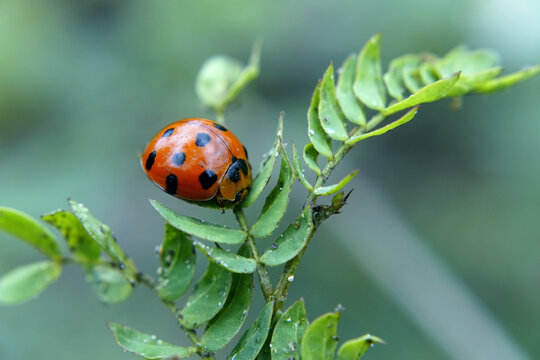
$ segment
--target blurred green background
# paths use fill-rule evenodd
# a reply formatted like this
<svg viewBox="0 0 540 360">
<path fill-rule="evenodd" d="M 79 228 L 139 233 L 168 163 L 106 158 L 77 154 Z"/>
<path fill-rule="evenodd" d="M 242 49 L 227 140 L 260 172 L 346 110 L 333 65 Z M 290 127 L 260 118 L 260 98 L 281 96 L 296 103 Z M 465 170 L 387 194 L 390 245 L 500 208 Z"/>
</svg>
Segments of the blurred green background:
<svg viewBox="0 0 540 360">
<path fill-rule="evenodd" d="M 157 262 L 153 251 L 162 236 L 162 221 L 146 200 L 159 199 L 179 212 L 231 225 L 233 217 L 187 204 L 161 193 L 142 173 L 137 156 L 151 136 L 166 124 L 184 117 L 213 116 L 197 102 L 193 81 L 203 60 L 219 52 L 246 60 L 254 39 L 263 39 L 262 74 L 228 113 L 228 124 L 249 150 L 253 167 L 269 147 L 279 112 L 285 110 L 285 139 L 303 146 L 307 141 L 305 115 L 313 88 L 330 61 L 340 64 L 349 53 L 358 51 L 373 33 L 383 33 L 383 64 L 402 53 L 428 51 L 441 55 L 457 44 L 491 48 L 500 53 L 503 65 L 510 71 L 540 62 L 540 2 L 533 0 L 487 0 L 249 1 L 5 0 L 0 2 L 0 203 L 36 216 L 67 205 L 67 196 L 86 204 L 98 218 L 107 223 L 141 269 L 154 274 Z M 366 355 L 370 359 L 540 359 L 540 240 L 540 148 L 537 135 L 540 131 L 540 79 L 535 78 L 501 94 L 466 97 L 461 111 L 450 111 L 446 102 L 424 106 L 414 121 L 392 133 L 360 143 L 337 172 L 342 175 L 357 167 L 362 174 L 352 185 L 355 189 L 343 214 L 328 221 L 318 233 L 296 277 L 290 294 L 289 303 L 304 295 L 310 320 L 341 303 L 346 308 L 339 331 L 342 341 L 371 331 L 388 342 Z M 141 288 L 126 302 L 114 307 L 102 306 L 85 284 L 81 270 L 68 266 L 59 280 L 38 299 L 14 308 L 0 308 L 0 359 L 132 359 L 117 347 L 104 322 L 113 320 L 180 344 L 187 343 L 167 311 L 148 290 Z M 40 258 L 33 249 L 4 234 L 0 234 L 0 273 Z M 294 218 L 306 192 L 298 185 L 287 218 Z"/>
</svg>

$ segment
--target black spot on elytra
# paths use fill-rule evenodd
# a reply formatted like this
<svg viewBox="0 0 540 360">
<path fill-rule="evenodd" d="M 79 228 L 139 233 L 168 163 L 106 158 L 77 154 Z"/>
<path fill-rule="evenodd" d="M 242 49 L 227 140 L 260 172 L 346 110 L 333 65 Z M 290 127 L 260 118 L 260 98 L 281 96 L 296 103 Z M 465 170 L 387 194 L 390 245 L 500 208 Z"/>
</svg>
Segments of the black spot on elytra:
<svg viewBox="0 0 540 360">
<path fill-rule="evenodd" d="M 215 123 L 213 123 L 213 126 L 218 129 L 224 132 L 228 131 L 227 128 L 226 128 L 223 126 L 219 124 Z"/>
<path fill-rule="evenodd" d="M 209 143 L 211 139 L 210 135 L 206 133 L 198 133 L 196 137 L 196 141 L 195 142 L 196 146 L 201 147 L 203 147 Z"/>
<path fill-rule="evenodd" d="M 168 129 L 163 133 L 162 138 L 168 137 L 172 135 L 174 132 L 174 128 L 170 128 Z"/>
<path fill-rule="evenodd" d="M 165 182 L 166 187 L 165 191 L 169 194 L 174 195 L 176 195 L 178 183 L 177 175 L 171 174 L 166 177 Z"/>
<path fill-rule="evenodd" d="M 240 167 L 241 167 L 240 163 L 236 157 L 233 157 L 232 162 L 232 163 L 227 171 L 226 175 L 231 181 L 235 183 L 239 181 L 240 179 Z"/>
<path fill-rule="evenodd" d="M 238 161 L 240 164 L 240 168 L 244 174 L 246 177 L 248 173 L 248 166 L 246 161 L 242 159 L 239 159 Z"/>
<path fill-rule="evenodd" d="M 155 150 L 151 152 L 148 157 L 145 164 L 145 167 L 147 171 L 150 171 L 154 163 L 156 155 L 156 151 Z"/>
<path fill-rule="evenodd" d="M 248 152 L 245 146 L 243 144 L 243 148 L 247 159 L 249 157 L 248 154 Z"/>
<path fill-rule="evenodd" d="M 174 154 L 172 158 L 173 163 L 177 166 L 182 166 L 184 163 L 186 158 L 186 154 L 184 152 L 181 152 Z"/>
<path fill-rule="evenodd" d="M 210 188 L 217 180 L 217 176 L 215 172 L 211 170 L 205 170 L 204 172 L 200 174 L 199 178 L 199 182 L 200 182 L 202 187 L 206 190 Z"/>
</svg>

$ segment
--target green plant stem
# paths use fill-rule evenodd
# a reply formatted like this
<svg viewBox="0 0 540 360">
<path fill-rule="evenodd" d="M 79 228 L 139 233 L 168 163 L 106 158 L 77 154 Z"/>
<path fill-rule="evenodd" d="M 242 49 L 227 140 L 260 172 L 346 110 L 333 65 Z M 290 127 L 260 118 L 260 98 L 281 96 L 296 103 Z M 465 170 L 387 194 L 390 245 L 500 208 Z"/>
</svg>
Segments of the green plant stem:
<svg viewBox="0 0 540 360">
<path fill-rule="evenodd" d="M 274 316 L 279 314 L 285 302 L 289 288 L 302 258 L 318 226 L 315 223 L 313 228 L 309 234 L 306 243 L 301 251 L 292 259 L 287 262 L 273 294 L 273 299 L 275 299 L 274 312 Z M 347 153 L 351 150 L 354 145 L 343 143 L 331 160 L 329 160 L 325 167 L 317 178 L 313 188 L 316 189 L 324 185 L 332 172 Z M 375 127 L 386 118 L 383 113 L 378 113 L 369 120 L 364 130 L 359 127 L 352 130 L 349 136 L 351 137 L 368 131 Z M 302 209 L 304 209 L 308 206 L 313 206 L 319 196 L 311 192 L 308 197 Z"/>
<path fill-rule="evenodd" d="M 180 326 L 181 330 L 185 332 L 191 343 L 197 347 L 198 349 L 197 353 L 201 358 L 210 359 L 214 358 L 213 354 L 205 352 L 201 346 L 201 342 L 194 330 L 186 328 L 179 320 L 178 325 Z M 157 281 L 151 276 L 140 271 L 137 275 L 137 282 L 145 286 L 157 294 Z M 180 311 L 174 302 L 166 301 L 160 298 L 160 301 L 174 314 L 177 319 Z"/>
<path fill-rule="evenodd" d="M 386 117 L 382 112 L 373 116 L 367 123 L 365 127 L 366 131 L 367 132 L 371 130 L 382 122 Z M 358 129 L 354 129 L 352 134 L 351 137 L 358 134 L 362 132 Z"/>
<path fill-rule="evenodd" d="M 247 243 L 251 251 L 253 258 L 257 263 L 257 272 L 262 291 L 266 302 L 272 301 L 271 300 L 274 292 L 272 284 L 269 276 L 264 264 L 261 263 L 258 252 L 253 236 L 249 232 L 249 228 L 245 214 L 241 206 L 237 206 L 233 208 L 236 219 L 242 230 L 248 233 Z"/>
</svg>

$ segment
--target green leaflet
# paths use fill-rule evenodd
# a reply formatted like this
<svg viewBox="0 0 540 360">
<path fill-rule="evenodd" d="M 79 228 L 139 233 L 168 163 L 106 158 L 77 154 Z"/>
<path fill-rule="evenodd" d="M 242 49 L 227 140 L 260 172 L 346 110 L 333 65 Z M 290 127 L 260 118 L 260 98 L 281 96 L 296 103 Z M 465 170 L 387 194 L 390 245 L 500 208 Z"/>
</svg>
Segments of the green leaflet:
<svg viewBox="0 0 540 360">
<path fill-rule="evenodd" d="M 446 97 L 466 95 L 465 94 L 480 86 L 499 75 L 503 71 L 503 67 L 496 67 L 477 72 L 472 74 L 462 74 L 454 86 L 450 89 L 446 95 Z"/>
<path fill-rule="evenodd" d="M 512 86 L 517 83 L 528 79 L 540 73 L 540 63 L 538 65 L 528 68 L 497 78 L 488 81 L 479 86 L 475 90 L 475 92 L 484 93 L 489 93 L 502 90 Z"/>
<path fill-rule="evenodd" d="M 304 334 L 309 325 L 307 318 L 304 301 L 300 299 L 288 308 L 279 319 L 274 329 L 271 342 L 271 354 L 272 360 L 288 360 L 294 358 L 299 360 L 301 351 L 300 346 Z"/>
<path fill-rule="evenodd" d="M 304 187 L 305 187 L 311 192 L 313 189 L 312 185 L 309 182 L 305 176 L 304 170 L 302 166 L 300 158 L 297 147 L 296 147 L 295 143 L 292 143 L 293 159 L 293 163 L 296 176 L 297 176 Z"/>
<path fill-rule="evenodd" d="M 45 227 L 33 218 L 26 214 L 17 210 L 5 207 L 0 207 L 0 230 L 8 233 L 30 244 L 49 257 L 54 260 L 59 260 L 61 257 L 61 253 L 58 245 L 54 238 L 54 235 Z"/>
<path fill-rule="evenodd" d="M 423 84 L 426 85 L 433 83 L 439 79 L 436 69 L 434 64 L 430 62 L 425 62 L 420 65 L 419 70 L 420 78 Z"/>
<path fill-rule="evenodd" d="M 256 237 L 263 238 L 271 234 L 283 217 L 286 211 L 290 196 L 291 190 L 295 180 L 292 168 L 288 158 L 283 148 L 281 151 L 282 156 L 281 163 L 281 169 L 277 183 L 265 200 L 261 214 L 258 219 L 252 227 L 250 231 L 251 234 Z"/>
<path fill-rule="evenodd" d="M 490 68 L 495 67 L 499 64 L 499 55 L 490 50 L 484 49 L 478 49 L 469 52 L 460 65 L 458 70 L 453 72 L 460 71 L 465 75 L 473 74 Z"/>
<path fill-rule="evenodd" d="M 90 266 L 86 271 L 86 280 L 94 290 L 99 300 L 106 304 L 112 305 L 122 302 L 128 298 L 133 292 L 134 288 L 130 282 L 125 278 L 120 270 L 107 265 Z"/>
<path fill-rule="evenodd" d="M 62 234 L 67 244 L 69 249 L 73 254 L 76 260 L 83 263 L 91 263 L 99 259 L 101 252 L 101 248 L 98 243 L 94 241 L 84 228 L 79 220 L 70 212 L 62 210 L 58 210 L 42 216 L 43 220 L 57 228 Z"/>
<path fill-rule="evenodd" d="M 367 133 L 361 134 L 355 136 L 350 138 L 347 142 L 347 144 L 354 144 L 357 142 L 373 136 L 381 135 L 399 126 L 404 124 L 413 119 L 417 112 L 419 106 L 416 106 L 401 117 L 397 120 L 387 125 L 373 131 Z"/>
<path fill-rule="evenodd" d="M 494 67 L 499 63 L 499 56 L 489 50 L 481 49 L 470 51 L 469 52 L 465 46 L 458 46 L 448 53 L 435 64 L 438 72 L 441 78 L 448 77 L 457 72 L 460 71 L 464 74 L 471 74 Z"/>
<path fill-rule="evenodd" d="M 380 59 L 380 34 L 376 34 L 365 44 L 358 57 L 356 71 L 356 75 L 353 87 L 354 92 L 358 99 L 368 107 L 375 110 L 381 110 L 385 108 L 386 100 L 386 95 L 385 88 L 383 83 Z"/>
<path fill-rule="evenodd" d="M 304 160 L 309 168 L 314 171 L 317 175 L 321 175 L 321 171 L 319 167 L 317 162 L 318 154 L 319 154 L 315 148 L 314 147 L 312 143 L 307 143 L 309 144 L 306 144 L 303 150 L 303 154 Z"/>
<path fill-rule="evenodd" d="M 90 214 L 89 210 L 82 204 L 72 200 L 68 200 L 74 214 L 79 220 L 87 232 L 101 247 L 114 261 L 118 263 L 124 275 L 129 281 L 134 283 L 137 271 L 131 259 L 128 258 L 113 236 L 108 226 L 102 223 Z"/>
<path fill-rule="evenodd" d="M 421 78 L 419 69 L 417 68 L 410 68 L 408 69 L 404 69 L 403 73 L 403 77 L 404 83 L 407 88 L 411 94 L 413 94 L 419 91 L 424 85 Z"/>
<path fill-rule="evenodd" d="M 332 360 L 335 354 L 338 340 L 337 335 L 337 327 L 340 316 L 340 312 L 334 312 L 325 314 L 313 321 L 313 322 L 304 333 L 301 346 L 301 354 L 303 360 Z"/>
<path fill-rule="evenodd" d="M 401 101 L 407 91 L 405 87 L 404 78 L 404 73 L 409 70 L 418 66 L 420 61 L 417 55 L 408 54 L 397 58 L 391 61 L 390 63 L 388 72 L 383 77 L 387 88 L 390 95 L 399 101 Z"/>
<path fill-rule="evenodd" d="M 459 45 L 451 50 L 440 59 L 436 62 L 436 68 L 441 78 L 447 77 L 458 71 L 462 69 L 458 69 L 462 64 L 462 59 L 466 56 L 467 52 L 467 48 L 463 45 Z M 452 70 L 456 68 L 458 70 Z"/>
<path fill-rule="evenodd" d="M 209 262 L 208 267 L 205 273 L 198 281 L 185 306 L 180 313 L 180 321 L 182 325 L 189 329 L 197 328 L 214 317 L 223 307 L 231 286 L 231 273 L 222 267 L 213 262 Z"/>
<path fill-rule="evenodd" d="M 273 306 L 273 302 L 267 303 L 253 324 L 248 328 L 230 354 L 227 358 L 227 360 L 254 360 L 263 346 L 268 335 L 272 317 Z"/>
<path fill-rule="evenodd" d="M 254 201 L 258 198 L 269 181 L 275 164 L 278 153 L 282 143 L 283 125 L 283 115 L 280 115 L 276 137 L 273 148 L 269 152 L 265 154 L 263 160 L 259 166 L 257 174 L 253 180 L 251 189 L 242 203 L 242 207 L 246 208 L 252 205 Z"/>
<path fill-rule="evenodd" d="M 312 96 L 311 104 L 308 110 L 307 116 L 308 120 L 308 135 L 311 142 L 316 150 L 322 155 L 326 157 L 331 159 L 333 157 L 332 152 L 332 147 L 331 140 L 326 133 L 322 127 L 319 116 L 319 112 L 320 94 L 321 82 L 316 87 Z"/>
<path fill-rule="evenodd" d="M 61 265 L 55 262 L 49 261 L 43 261 L 26 265 L 16 268 L 5 274 L 0 279 L 0 304 L 7 305 L 13 305 L 22 303 L 36 297 L 49 285 L 57 279 L 61 272 Z"/>
<path fill-rule="evenodd" d="M 249 306 L 250 306 L 253 280 L 251 274 L 233 274 L 231 289 L 224 306 L 220 312 L 211 320 L 205 330 L 201 340 L 203 347 L 208 351 L 214 352 L 219 350 L 226 346 L 235 336 L 239 332 L 247 317 Z"/>
<path fill-rule="evenodd" d="M 176 357 L 177 358 L 185 358 L 193 355 L 197 352 L 197 347 L 181 347 L 173 345 L 156 338 L 156 336 L 142 333 L 135 330 L 116 323 L 108 323 L 108 327 L 113 333 L 119 346 L 129 352 L 133 353 L 146 359 L 163 359 Z"/>
<path fill-rule="evenodd" d="M 460 73 L 455 73 L 452 77 L 440 80 L 424 87 L 407 98 L 390 106 L 383 111 L 386 116 L 405 109 L 410 108 L 419 104 L 432 102 L 443 98 L 457 81 L 460 77 Z"/>
<path fill-rule="evenodd" d="M 314 190 L 315 195 L 330 195 L 335 193 L 339 191 L 346 185 L 351 181 L 358 172 L 358 170 L 354 170 L 354 171 L 342 179 L 339 183 L 327 186 L 320 187 Z"/>
<path fill-rule="evenodd" d="M 236 273 L 253 273 L 256 268 L 256 264 L 255 260 L 229 252 L 220 248 L 213 248 L 205 245 L 199 242 L 194 242 L 194 245 L 206 255 L 209 259 L 211 261 L 231 272 Z"/>
<path fill-rule="evenodd" d="M 384 343 L 384 341 L 378 337 L 367 334 L 360 337 L 345 342 L 339 349 L 337 355 L 336 360 L 356 360 L 360 359 L 371 346 L 375 343 Z"/>
<path fill-rule="evenodd" d="M 150 200 L 151 204 L 165 220 L 167 222 L 172 226 L 186 233 L 208 241 L 227 244 L 240 244 L 246 239 L 247 235 L 246 233 L 240 230 L 231 229 L 224 226 L 205 222 L 191 217 L 181 215 L 176 213 L 155 200 Z"/>
<path fill-rule="evenodd" d="M 295 222 L 290 225 L 285 231 L 263 254 L 260 259 L 261 262 L 269 266 L 275 266 L 283 264 L 291 259 L 299 253 L 305 245 L 310 234 L 313 228 L 312 213 L 311 207 L 307 206 Z"/>
<path fill-rule="evenodd" d="M 353 88 L 356 72 L 356 56 L 350 55 L 343 63 L 336 87 L 336 95 L 342 110 L 348 120 L 356 124 L 363 126 L 366 124 L 365 114 L 360 103 L 354 94 Z"/>
<path fill-rule="evenodd" d="M 166 223 L 165 228 L 164 240 L 160 248 L 159 254 L 161 265 L 159 272 L 159 276 L 157 290 L 160 298 L 167 301 L 174 301 L 180 298 L 186 292 L 194 278 L 196 255 L 191 241 L 185 233 L 177 229 Z"/>
<path fill-rule="evenodd" d="M 325 73 L 321 82 L 320 89 L 319 116 L 321 125 L 328 136 L 336 140 L 345 141 L 348 137 L 345 119 L 345 117 L 337 100 L 334 79 L 334 72 L 333 65 L 330 64 Z"/>
</svg>

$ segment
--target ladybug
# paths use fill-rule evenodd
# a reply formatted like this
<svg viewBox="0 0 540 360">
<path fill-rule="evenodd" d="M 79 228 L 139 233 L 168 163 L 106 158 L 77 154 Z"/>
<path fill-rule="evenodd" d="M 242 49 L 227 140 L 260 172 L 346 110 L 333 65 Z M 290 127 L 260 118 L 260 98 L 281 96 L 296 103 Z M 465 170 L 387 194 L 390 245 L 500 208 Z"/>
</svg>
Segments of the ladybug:
<svg viewBox="0 0 540 360">
<path fill-rule="evenodd" d="M 222 208 L 225 203 L 236 203 L 242 201 L 249 191 L 252 181 L 251 167 L 248 161 L 247 150 L 232 132 L 220 124 L 210 120 L 199 118 L 188 118 L 170 124 L 157 133 L 147 146 L 141 158 L 141 164 L 146 174 L 156 185 L 169 194 L 188 201 L 199 202 L 215 199 Z"/>
</svg>

